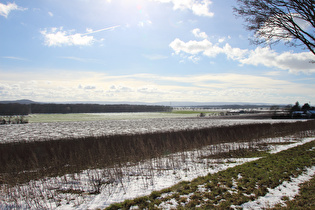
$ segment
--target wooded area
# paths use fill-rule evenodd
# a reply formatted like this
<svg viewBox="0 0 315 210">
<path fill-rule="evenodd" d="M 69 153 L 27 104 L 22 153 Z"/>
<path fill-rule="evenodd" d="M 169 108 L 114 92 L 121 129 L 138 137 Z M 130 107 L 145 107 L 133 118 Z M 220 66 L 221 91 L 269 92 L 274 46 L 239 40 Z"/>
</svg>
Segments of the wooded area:
<svg viewBox="0 0 315 210">
<path fill-rule="evenodd" d="M 6 104 L 0 104 L 0 115 L 26 115 L 34 113 L 102 113 L 135 112 L 167 112 L 172 111 L 172 107 L 166 106 L 142 105 L 134 105 L 124 104 L 112 105 L 90 104 L 35 104 L 37 103 L 31 104 L 27 104 L 10 103 Z"/>
</svg>

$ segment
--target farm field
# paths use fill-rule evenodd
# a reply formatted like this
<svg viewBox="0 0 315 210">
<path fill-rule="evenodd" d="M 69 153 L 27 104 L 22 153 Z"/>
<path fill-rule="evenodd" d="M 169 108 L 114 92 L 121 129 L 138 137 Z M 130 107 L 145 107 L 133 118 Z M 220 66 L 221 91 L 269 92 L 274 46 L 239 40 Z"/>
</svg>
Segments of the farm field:
<svg viewBox="0 0 315 210">
<path fill-rule="evenodd" d="M 106 113 L 102 114 L 56 114 L 30 115 L 29 119 L 30 123 L 26 124 L 13 124 L 1 126 L 0 133 L 1 138 L 0 143 L 16 142 L 21 141 L 38 141 L 51 140 L 63 138 L 76 138 L 81 137 L 126 134 L 131 134 L 159 132 L 185 130 L 225 126 L 260 123 L 277 123 L 282 122 L 291 123 L 304 120 L 296 120 L 248 119 L 222 119 L 202 118 L 196 117 L 196 114 L 184 114 L 162 113 Z"/>
<path fill-rule="evenodd" d="M 199 113 L 183 112 L 179 112 L 181 113 L 175 112 L 135 112 L 133 113 L 91 113 L 69 114 L 30 114 L 28 118 L 30 123 L 53 122 L 67 122 L 90 121 L 113 120 L 123 120 L 142 119 L 163 118 L 190 117 L 194 117 Z"/>
<path fill-rule="evenodd" d="M 137 207 L 144 208 L 154 201 L 155 208 L 168 209 L 183 207 L 191 207 L 206 203 L 211 199 L 210 193 L 216 193 L 222 197 L 210 201 L 224 207 L 232 206 L 246 209 L 272 207 L 270 204 L 284 203 L 285 200 L 291 200 L 298 192 L 297 184 L 308 181 L 315 174 L 314 161 L 314 137 L 301 138 L 291 136 L 284 138 L 263 139 L 255 146 L 268 145 L 265 149 L 269 153 L 244 155 L 240 153 L 234 153 L 235 157 L 224 158 L 210 156 L 219 153 L 231 153 L 232 148 L 241 148 L 245 149 L 250 147 L 248 143 L 235 144 L 225 144 L 208 146 L 200 150 L 189 151 L 182 153 L 176 153 L 160 158 L 143 161 L 135 164 L 130 163 L 121 167 L 116 166 L 108 168 L 84 170 L 78 173 L 35 180 L 12 187 L 1 185 L 1 196 L 0 209 L 17 208 L 72 209 L 98 209 L 107 208 L 111 209 Z M 246 183 L 250 182 L 251 177 L 246 177 L 247 170 L 254 170 L 258 164 L 262 164 L 259 168 L 260 173 L 267 170 L 260 159 L 268 161 L 278 161 L 278 156 L 272 156 L 287 150 L 284 156 L 292 158 L 290 163 L 283 164 L 284 159 L 274 166 L 286 171 L 284 178 L 279 178 L 279 183 L 272 186 L 250 190 L 246 188 Z M 270 172 L 266 171 L 266 174 L 256 174 L 263 182 L 265 175 L 269 180 Z M 281 193 L 267 195 L 268 191 L 272 193 L 276 186 L 282 189 Z M 224 203 L 228 194 L 234 202 Z M 264 195 L 268 196 L 268 202 L 259 202 L 258 198 L 263 201 Z M 301 146 L 303 152 L 292 153 Z M 115 203 L 124 201 L 124 203 L 112 205 Z M 238 187 L 238 183 L 243 184 L 242 187 Z M 293 162 L 297 165 L 290 167 Z M 296 182 L 295 178 L 301 180 Z M 250 192 L 255 193 L 250 196 Z M 296 157 L 298 161 L 294 161 Z"/>
<path fill-rule="evenodd" d="M 299 192 L 299 185 L 314 179 L 315 171 L 314 154 L 315 139 L 303 139 L 304 143 L 300 142 L 297 144 L 286 147 L 278 148 L 274 151 L 270 151 L 273 155 L 266 155 L 256 158 L 249 158 L 241 164 L 237 164 L 235 159 L 225 159 L 225 169 L 218 169 L 204 176 L 200 176 L 188 182 L 184 181 L 163 190 L 154 191 L 144 196 L 111 205 L 106 209 L 134 208 L 181 209 L 189 209 L 193 208 L 208 209 L 266 209 L 276 207 L 285 207 L 287 201 L 291 201 L 291 209 L 292 208 L 313 209 L 315 205 L 314 200 L 314 194 L 309 195 L 310 200 L 297 203 L 292 202 L 292 201 Z M 231 168 L 228 162 L 236 162 Z M 312 188 L 308 189 L 312 194 Z M 220 158 L 219 161 L 224 161 Z"/>
<path fill-rule="evenodd" d="M 304 183 L 314 175 L 314 150 L 315 134 L 314 121 L 301 120 L 241 119 L 226 119 L 200 118 L 187 115 L 180 117 L 163 117 L 141 118 L 141 115 L 133 118 L 126 114 L 122 117 L 117 114 L 114 118 L 92 121 L 65 121 L 35 122 L 19 125 L 4 125 L 0 131 L 3 137 L 0 146 L 1 151 L 0 162 L 0 209 L 24 208 L 43 209 L 89 209 L 142 207 L 150 207 L 149 203 L 154 203 L 150 199 L 162 201 L 153 204 L 155 208 L 166 209 L 186 207 L 202 207 L 205 203 L 206 192 L 218 191 L 224 196 L 227 188 L 217 185 L 208 188 L 199 181 L 208 180 L 212 177 L 225 176 L 226 170 L 238 170 L 250 163 L 256 164 L 260 160 L 294 148 L 307 147 L 301 154 L 294 156 L 292 161 L 300 156 L 304 158 L 297 167 L 287 169 L 287 175 L 283 181 L 290 181 L 299 176 Z M 255 197 L 241 195 L 239 203 L 230 203 L 213 201 L 212 205 L 226 205 L 238 208 L 250 208 L 261 203 L 255 193 Z M 228 190 L 231 195 L 242 193 L 233 180 L 241 179 L 241 176 L 232 177 L 232 188 Z M 264 196 L 276 186 L 267 189 L 264 185 L 257 191 L 257 195 Z M 185 187 L 194 185 L 198 179 L 198 188 Z M 282 181 L 276 185 L 283 190 Z M 281 192 L 290 192 L 288 188 Z M 222 201 L 227 199 L 223 196 Z M 295 172 L 293 176 L 290 171 Z"/>
<path fill-rule="evenodd" d="M 73 113 L 67 114 L 31 114 L 27 116 L 29 123 L 53 122 L 67 122 L 90 121 L 113 120 L 120 120 L 143 119 L 167 118 L 180 118 L 195 117 L 203 113 L 207 116 L 217 116 L 227 111 L 228 110 L 174 110 L 171 112 L 136 112 L 128 113 L 122 112 L 124 113 L 85 113 L 71 114 Z"/>
</svg>

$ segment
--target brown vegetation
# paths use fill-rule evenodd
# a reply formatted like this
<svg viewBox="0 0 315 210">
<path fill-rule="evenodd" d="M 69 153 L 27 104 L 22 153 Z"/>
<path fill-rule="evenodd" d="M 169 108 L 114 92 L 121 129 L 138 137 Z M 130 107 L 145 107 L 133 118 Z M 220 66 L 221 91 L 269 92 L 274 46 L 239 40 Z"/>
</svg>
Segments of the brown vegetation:
<svg viewBox="0 0 315 210">
<path fill-rule="evenodd" d="M 303 121 L 292 123 L 279 123 L 271 124 L 267 123 L 206 128 L 197 130 L 189 130 L 172 132 L 125 135 L 80 138 L 76 139 L 65 139 L 36 142 L 24 142 L 0 144 L 0 184 L 11 184 L 22 183 L 30 180 L 48 176 L 52 176 L 78 172 L 85 169 L 106 167 L 116 165 L 114 164 L 122 165 L 128 162 L 137 162 L 141 160 L 158 157 L 172 153 L 196 149 L 209 145 L 217 144 L 227 142 L 254 142 L 259 139 L 289 135 L 299 132 L 314 130 L 315 126 L 315 121 Z"/>
</svg>

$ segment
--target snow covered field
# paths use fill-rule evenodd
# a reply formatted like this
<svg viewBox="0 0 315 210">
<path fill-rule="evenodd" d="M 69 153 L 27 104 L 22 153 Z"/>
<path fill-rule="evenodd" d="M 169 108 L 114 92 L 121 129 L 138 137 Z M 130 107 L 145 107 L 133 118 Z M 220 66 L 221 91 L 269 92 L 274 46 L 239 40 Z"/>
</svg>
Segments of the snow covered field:
<svg viewBox="0 0 315 210">
<path fill-rule="evenodd" d="M 214 173 L 250 161 L 256 160 L 258 158 L 240 158 L 218 159 L 201 158 L 221 152 L 227 152 L 236 148 L 248 148 L 250 144 L 244 143 L 230 143 L 208 146 L 200 150 L 188 151 L 148 160 L 137 163 L 128 163 L 122 166 L 115 166 L 110 168 L 94 169 L 85 170 L 78 173 L 35 180 L 12 187 L 5 185 L 0 185 L 0 209 L 22 208 L 45 209 L 89 209 L 104 208 L 115 202 L 119 202 L 141 196 L 147 195 L 154 191 L 170 187 L 182 181 L 190 181 L 200 176 L 205 176 L 210 173 Z M 121 116 L 111 119 L 92 121 L 31 123 L 19 125 L 5 125 L 0 128 L 1 143 L 20 141 L 31 141 L 52 140 L 62 138 L 125 134 L 172 131 L 222 126 L 261 123 L 295 122 L 298 120 L 272 120 L 234 119 L 188 118 L 183 117 L 179 118 L 169 117 L 161 118 L 157 117 L 149 118 Z M 281 196 L 278 191 L 291 196 L 293 191 L 298 194 L 297 184 L 284 183 L 285 187 L 281 186 L 264 197 L 274 200 L 267 204 L 263 202 L 264 198 L 253 202 L 244 204 L 243 208 L 261 208 L 265 205 L 276 204 Z M 313 140 L 315 138 L 305 138 L 300 141 L 287 145 L 271 144 L 268 149 L 275 153 Z M 265 139 L 255 143 L 290 142 L 297 140 L 291 137 L 281 138 Z M 314 175 L 315 171 L 314 166 L 299 179 L 299 183 L 308 179 Z M 168 209 L 175 207 L 170 203 L 165 203 L 161 207 Z"/>
<path fill-rule="evenodd" d="M 115 202 L 121 202 L 127 199 L 132 199 L 136 197 L 147 195 L 154 191 L 160 190 L 171 186 L 182 181 L 190 181 L 199 176 L 204 176 L 210 173 L 214 173 L 250 161 L 256 160 L 258 158 L 243 158 L 215 159 L 199 158 L 212 154 L 217 150 L 223 151 L 241 146 L 245 148 L 249 145 L 242 143 L 241 145 L 233 144 L 227 144 L 208 146 L 201 150 L 191 151 L 170 155 L 163 158 L 153 159 L 137 163 L 130 163 L 125 166 L 101 169 L 85 170 L 79 173 L 66 175 L 59 177 L 47 178 L 14 187 L 1 186 L 0 199 L 0 209 L 21 208 L 27 208 L 31 207 L 35 209 L 41 208 L 56 209 L 89 209 L 104 208 Z M 246 203 L 243 207 L 248 209 L 255 208 L 263 208 L 266 203 L 259 201 L 269 199 L 268 208 L 272 204 L 276 204 L 282 196 L 279 194 L 279 190 L 275 189 L 275 192 L 271 191 L 266 196 L 259 198 L 256 202 Z M 286 146 L 282 145 L 278 146 L 274 145 L 269 148 L 273 152 L 279 152 L 288 148 L 306 143 L 315 139 L 313 138 L 305 138 L 300 141 Z M 285 187 L 279 186 L 283 195 L 292 195 L 299 192 L 296 184 L 282 183 Z M 264 139 L 260 143 L 265 142 L 269 143 L 274 142 L 291 142 L 292 138 L 284 138 Z M 306 181 L 315 174 L 315 168 L 313 167 L 298 180 Z M 164 203 L 161 207 L 168 209 L 175 207 L 172 203 Z"/>
<path fill-rule="evenodd" d="M 51 140 L 63 138 L 97 136 L 123 134 L 129 134 L 142 133 L 166 131 L 176 131 L 181 130 L 203 128 L 233 125 L 260 123 L 295 122 L 298 120 L 276 120 L 268 119 L 264 120 L 244 119 L 222 119 L 200 118 L 195 117 L 193 118 L 182 118 L 184 117 L 176 118 L 172 117 L 160 118 L 138 119 L 132 119 L 136 117 L 129 113 L 129 115 L 118 115 L 113 119 L 94 121 L 59 122 L 35 123 L 2 125 L 0 131 L 0 137 L 1 135 L 0 143 L 23 141 L 34 141 Z M 121 117 L 120 120 L 116 117 Z"/>
</svg>

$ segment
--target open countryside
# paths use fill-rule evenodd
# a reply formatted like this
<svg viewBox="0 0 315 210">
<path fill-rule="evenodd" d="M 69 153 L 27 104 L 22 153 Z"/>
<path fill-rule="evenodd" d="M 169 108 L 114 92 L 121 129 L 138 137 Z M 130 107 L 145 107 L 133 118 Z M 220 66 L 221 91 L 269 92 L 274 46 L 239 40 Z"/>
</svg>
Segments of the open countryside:
<svg viewBox="0 0 315 210">
<path fill-rule="evenodd" d="M 0 204 L 0 210 L 22 209 L 85 210 L 107 209 L 114 210 L 231 209 L 236 210 L 271 209 L 315 209 L 315 19 L 315 5 L 313 0 L 114 0 L 31 0 L 8 0 L 0 2 Z"/>
<path fill-rule="evenodd" d="M 249 201 L 247 196 L 238 201 L 232 196 L 228 204 L 224 193 L 221 201 L 209 199 L 207 195 L 195 189 L 181 195 L 176 186 L 185 185 L 191 181 L 208 179 L 209 174 L 219 174 L 232 167 L 242 167 L 245 163 L 267 158 L 266 154 L 280 151 L 314 141 L 314 121 L 305 119 L 271 119 L 270 111 L 264 110 L 263 113 L 226 110 L 199 109 L 178 108 L 172 112 L 101 113 L 71 114 L 33 114 L 26 116 L 30 121 L 26 124 L 10 124 L 2 125 L 1 133 L 3 137 L 0 145 L 2 166 L 1 173 L 3 199 L 2 208 L 16 207 L 29 208 L 77 209 L 84 208 L 155 208 L 160 209 L 200 207 L 207 205 L 212 208 L 226 206 L 244 207 L 258 204 L 245 204 Z M 270 191 L 262 187 L 250 200 L 254 201 Z M 312 158 L 305 161 L 305 170 L 313 164 Z M 156 202 L 149 201 L 151 197 L 144 197 L 137 200 L 138 196 L 154 195 Z M 274 204 L 284 205 L 283 200 L 275 199 Z M 305 176 L 309 176 L 314 173 L 314 169 L 310 169 Z M 117 204 L 127 199 L 136 199 L 133 201 Z M 211 192 L 215 189 L 222 191 L 222 186 L 205 192 Z M 181 198 L 175 202 L 173 196 Z M 198 182 L 200 186 L 208 182 Z M 265 203 L 263 207 L 270 205 Z"/>
</svg>

